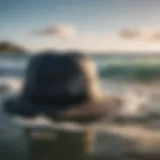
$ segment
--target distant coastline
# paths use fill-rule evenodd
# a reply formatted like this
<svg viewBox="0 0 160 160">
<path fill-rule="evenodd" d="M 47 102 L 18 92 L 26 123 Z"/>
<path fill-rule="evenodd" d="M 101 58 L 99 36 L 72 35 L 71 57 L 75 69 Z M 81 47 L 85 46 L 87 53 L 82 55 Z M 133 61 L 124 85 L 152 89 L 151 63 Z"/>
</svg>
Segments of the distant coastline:
<svg viewBox="0 0 160 160">
<path fill-rule="evenodd" d="M 17 44 L 11 43 L 13 42 L 4 41 L 0 41 L 0 54 L 5 54 L 10 53 L 15 54 L 13 53 L 19 54 L 17 53 L 22 54 L 26 54 L 27 50 L 23 47 Z"/>
</svg>

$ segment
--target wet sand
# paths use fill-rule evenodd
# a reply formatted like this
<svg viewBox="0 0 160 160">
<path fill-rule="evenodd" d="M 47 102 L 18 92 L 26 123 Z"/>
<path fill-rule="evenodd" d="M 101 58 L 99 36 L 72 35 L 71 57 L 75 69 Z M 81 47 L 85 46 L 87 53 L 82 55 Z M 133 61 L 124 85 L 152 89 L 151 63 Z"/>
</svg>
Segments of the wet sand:
<svg viewBox="0 0 160 160">
<path fill-rule="evenodd" d="M 155 125 L 151 125 L 150 127 L 138 124 L 131 125 L 127 124 L 128 125 L 124 125 L 106 124 L 103 123 L 99 124 L 95 124 L 89 127 L 97 134 L 96 135 L 94 140 L 92 153 L 91 155 L 92 159 L 104 159 L 108 157 L 114 159 L 118 159 L 122 158 L 126 154 L 127 154 L 133 157 L 138 154 L 139 159 L 143 159 L 144 155 L 156 159 L 160 159 L 160 155 L 157 153 L 160 153 L 160 129 L 154 128 L 150 128 Z M 24 132 L 23 128 L 18 125 L 14 123 L 12 117 L 3 112 L 1 103 L 0 112 L 0 159 L 5 160 L 30 160 L 29 158 L 30 154 L 29 149 L 29 145 Z M 2 101 L 5 96 L 1 95 L 0 101 L 2 104 Z M 62 124 L 62 128 L 67 126 L 63 125 Z M 71 126 L 77 128 L 73 125 L 69 125 Z M 60 128 L 59 124 L 56 125 Z M 39 120 L 39 124 L 43 124 L 40 122 Z M 32 121 L 29 122 L 33 124 Z M 152 123 L 155 124 L 155 122 Z"/>
</svg>

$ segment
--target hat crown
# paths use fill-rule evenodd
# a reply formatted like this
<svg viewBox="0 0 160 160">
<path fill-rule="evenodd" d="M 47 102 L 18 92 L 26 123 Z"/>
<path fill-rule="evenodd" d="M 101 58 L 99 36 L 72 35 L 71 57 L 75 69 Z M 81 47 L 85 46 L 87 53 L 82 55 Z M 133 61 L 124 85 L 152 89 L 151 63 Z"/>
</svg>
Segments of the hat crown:
<svg viewBox="0 0 160 160">
<path fill-rule="evenodd" d="M 83 54 L 79 54 L 73 53 L 69 54 L 47 53 L 42 53 L 42 54 L 34 56 L 33 57 L 30 62 L 28 68 L 26 72 L 26 79 L 22 96 L 26 98 L 31 101 L 42 104 L 43 103 L 48 104 L 46 103 L 61 104 L 74 104 L 87 101 L 90 97 L 89 96 L 89 90 L 88 86 L 89 82 L 87 81 L 91 81 L 91 79 L 87 79 L 85 69 L 81 62 L 86 58 Z"/>
</svg>

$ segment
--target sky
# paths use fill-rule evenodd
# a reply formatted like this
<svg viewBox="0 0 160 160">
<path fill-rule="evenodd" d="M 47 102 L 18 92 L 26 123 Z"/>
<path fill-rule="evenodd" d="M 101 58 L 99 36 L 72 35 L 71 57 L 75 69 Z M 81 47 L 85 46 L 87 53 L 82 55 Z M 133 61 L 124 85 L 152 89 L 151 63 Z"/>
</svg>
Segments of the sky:
<svg viewBox="0 0 160 160">
<path fill-rule="evenodd" d="M 30 50 L 37 51 L 45 49 L 58 49 L 62 50 L 71 49 L 78 49 L 87 51 L 98 52 L 149 52 L 160 51 L 160 0 L 85 0 L 0 0 L 0 41 L 7 40 L 21 45 Z"/>
</svg>

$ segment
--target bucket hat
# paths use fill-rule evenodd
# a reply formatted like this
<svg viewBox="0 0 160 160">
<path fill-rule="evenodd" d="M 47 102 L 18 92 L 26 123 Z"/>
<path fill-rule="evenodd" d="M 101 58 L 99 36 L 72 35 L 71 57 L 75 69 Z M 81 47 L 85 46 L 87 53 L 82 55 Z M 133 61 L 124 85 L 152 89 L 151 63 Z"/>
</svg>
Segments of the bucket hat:
<svg viewBox="0 0 160 160">
<path fill-rule="evenodd" d="M 42 114 L 51 117 L 56 120 L 76 120 L 80 121 L 101 118 L 107 111 L 106 103 L 102 95 L 100 88 L 98 77 L 95 66 L 92 60 L 87 56 L 81 53 L 72 52 L 68 53 L 48 52 L 44 52 L 39 54 L 35 55 L 31 58 L 26 71 L 24 84 L 22 90 L 20 94 L 13 97 L 7 98 L 4 103 L 4 109 L 9 113 L 18 115 L 26 117 L 33 117 Z"/>
</svg>

